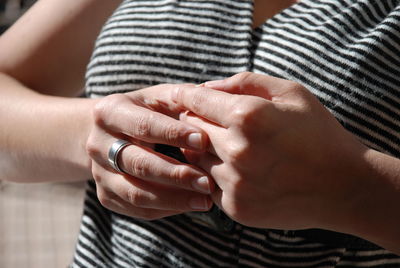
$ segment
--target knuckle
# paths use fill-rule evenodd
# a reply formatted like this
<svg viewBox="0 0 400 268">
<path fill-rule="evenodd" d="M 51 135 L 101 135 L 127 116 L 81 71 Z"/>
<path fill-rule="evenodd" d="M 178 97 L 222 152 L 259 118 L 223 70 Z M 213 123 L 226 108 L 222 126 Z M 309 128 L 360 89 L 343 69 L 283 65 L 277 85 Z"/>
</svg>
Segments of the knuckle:
<svg viewBox="0 0 400 268">
<path fill-rule="evenodd" d="M 177 141 L 181 135 L 181 131 L 175 126 L 171 125 L 166 128 L 164 135 L 166 137 L 164 137 L 166 141 L 171 142 L 173 143 Z"/>
<path fill-rule="evenodd" d="M 112 201 L 110 197 L 109 197 L 105 191 L 101 190 L 100 191 L 100 186 L 97 191 L 97 196 L 100 203 L 103 207 L 110 209 L 112 206 Z"/>
<path fill-rule="evenodd" d="M 286 92 L 293 94 L 299 95 L 303 95 L 305 92 L 304 87 L 300 84 L 296 82 L 292 81 L 286 81 Z"/>
<path fill-rule="evenodd" d="M 96 168 L 92 167 L 92 174 L 93 178 L 97 184 L 101 183 L 103 180 L 103 175 L 102 177 L 101 173 L 97 172 Z"/>
<path fill-rule="evenodd" d="M 96 183 L 98 187 L 101 187 L 101 183 L 106 179 L 105 174 L 102 170 L 102 169 L 99 165 L 95 164 L 92 163 L 91 167 L 92 177 Z"/>
<path fill-rule="evenodd" d="M 104 100 L 104 99 L 96 103 L 96 104 L 93 109 L 93 118 L 95 123 L 100 125 L 102 124 L 104 119 L 104 115 L 106 114 L 106 106 L 107 106 Z"/>
<path fill-rule="evenodd" d="M 271 123 L 271 112 L 269 108 L 267 108 L 268 104 L 261 100 L 254 100 L 243 105 L 239 105 L 232 114 L 230 121 L 232 127 L 232 131 L 236 132 L 241 138 L 239 141 L 244 148 L 248 148 L 253 144 L 248 141 L 257 139 L 268 129 Z M 240 144 L 234 146 L 237 148 L 241 148 Z"/>
<path fill-rule="evenodd" d="M 191 197 L 193 197 L 193 193 L 191 192 L 182 192 L 178 195 L 171 195 L 167 197 L 163 200 L 164 202 L 163 206 L 165 209 L 179 211 L 183 211 L 189 209 L 188 206 Z"/>
<path fill-rule="evenodd" d="M 134 206 L 135 206 L 139 207 L 143 205 L 144 197 L 143 199 L 143 194 L 141 191 L 134 187 L 131 187 L 126 190 L 126 195 L 125 200 L 126 200 L 131 204 Z"/>
<path fill-rule="evenodd" d="M 291 81 L 287 81 L 287 87 L 293 91 L 301 91 L 303 90 L 303 86 L 297 82 Z"/>
<path fill-rule="evenodd" d="M 99 149 L 98 145 L 97 140 L 93 135 L 90 135 L 87 140 L 85 147 L 85 149 L 88 155 L 92 158 L 98 155 L 99 153 Z"/>
<path fill-rule="evenodd" d="M 133 121 L 133 127 L 132 125 L 133 132 L 133 136 L 137 138 L 146 137 L 148 137 L 151 133 L 151 123 L 150 123 L 152 115 L 148 115 L 146 116 L 141 116 L 137 118 L 137 119 Z"/>
<path fill-rule="evenodd" d="M 227 146 L 227 151 L 226 153 L 229 159 L 229 162 L 235 165 L 239 165 L 246 161 L 247 157 L 248 159 L 250 149 L 248 143 L 243 141 L 241 142 L 230 142 Z"/>
<path fill-rule="evenodd" d="M 113 94 L 106 97 L 105 97 L 98 102 L 96 104 L 93 109 L 93 114 L 94 122 L 99 125 L 100 125 L 104 124 L 105 120 L 110 114 L 113 110 L 113 107 L 118 107 L 118 104 L 126 100 L 126 96 L 122 94 Z"/>
<path fill-rule="evenodd" d="M 231 120 L 234 125 L 238 126 L 242 126 L 248 122 L 251 112 L 251 108 L 242 104 L 237 104 L 239 105 L 236 105 L 231 114 Z"/>
<path fill-rule="evenodd" d="M 232 77 L 240 83 L 245 83 L 251 79 L 254 74 L 251 72 L 245 71 L 247 72 L 242 72 L 237 74 Z"/>
<path fill-rule="evenodd" d="M 314 94 L 302 85 L 298 83 L 294 83 L 297 84 L 294 86 L 295 88 L 296 93 L 299 95 L 300 99 L 307 100 L 312 99 L 316 99 Z"/>
<path fill-rule="evenodd" d="M 293 96 L 292 101 L 297 101 L 301 103 L 304 101 L 309 99 L 309 98 L 314 96 L 313 94 L 302 85 L 300 83 L 292 81 L 286 81 L 285 80 L 284 89 L 282 93 L 278 98 L 284 97 L 287 96 Z M 271 99 L 274 100 L 274 98 Z"/>
<path fill-rule="evenodd" d="M 202 110 L 203 108 L 204 110 L 204 104 L 207 98 L 206 93 L 202 91 L 198 90 L 193 96 L 192 101 L 192 108 L 194 112 L 197 112 Z"/>
<path fill-rule="evenodd" d="M 170 174 L 170 177 L 176 186 L 185 186 L 189 187 L 188 182 L 190 180 L 186 180 L 183 178 L 187 178 L 190 176 L 191 172 L 190 168 L 186 166 L 177 166 L 173 168 Z"/>
<path fill-rule="evenodd" d="M 139 153 L 131 157 L 130 166 L 131 174 L 140 178 L 145 178 L 149 175 L 149 171 L 150 165 L 148 158 L 143 154 L 142 154 Z"/>
<path fill-rule="evenodd" d="M 253 126 L 264 112 L 268 105 L 265 101 L 257 99 L 253 97 L 249 96 L 245 101 L 239 99 L 235 105 L 231 115 L 231 119 L 233 124 L 245 129 L 249 126 Z"/>
<path fill-rule="evenodd" d="M 125 94 L 117 93 L 118 94 L 114 94 L 108 95 L 108 96 L 104 98 L 104 102 L 109 105 L 109 106 L 114 107 L 121 103 L 121 102 L 125 102 L 127 97 L 126 96 Z"/>
</svg>

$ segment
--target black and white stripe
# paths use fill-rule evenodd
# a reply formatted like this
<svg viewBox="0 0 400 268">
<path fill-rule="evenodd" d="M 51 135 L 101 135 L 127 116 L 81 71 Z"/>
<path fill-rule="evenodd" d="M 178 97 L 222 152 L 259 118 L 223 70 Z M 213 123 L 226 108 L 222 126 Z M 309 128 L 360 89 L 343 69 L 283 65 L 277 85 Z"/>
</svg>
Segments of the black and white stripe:
<svg viewBox="0 0 400 268">
<path fill-rule="evenodd" d="M 394 5 L 399 1 L 336 1 L 332 4 L 322 5 L 322 1 L 305 1 L 271 20 L 257 33 L 260 44 L 255 54 L 254 72 L 268 73 L 298 81 L 307 86 L 333 113 L 348 129 L 358 136 L 368 145 L 399 157 L 400 131 L 400 111 L 399 107 L 400 93 L 398 86 L 400 82 L 399 71 L 400 58 L 399 60 L 400 28 L 398 23 L 400 7 Z M 333 8 L 342 12 L 324 19 L 321 14 L 331 14 Z M 368 14 L 369 18 L 363 18 L 362 14 Z M 381 14 L 380 17 L 372 17 L 373 14 Z M 360 19 L 350 19 L 356 16 Z"/>
<path fill-rule="evenodd" d="M 400 0 L 304 0 L 280 13 L 255 30 L 252 29 L 253 0 L 125 0 L 105 25 L 100 35 L 87 71 L 87 95 L 93 98 L 119 92 L 126 92 L 161 83 L 198 83 L 227 77 L 239 72 L 248 71 L 277 76 L 302 83 L 324 104 L 347 129 L 356 135 L 367 145 L 400 158 Z M 95 184 L 90 182 L 88 188 L 80 234 L 72 267 L 400 267 L 400 257 L 377 247 L 356 249 L 313 240 L 293 232 L 249 228 L 237 224 L 231 233 L 220 233 L 191 221 L 186 215 L 177 216 L 149 222 L 136 220 L 110 212 L 102 207 L 96 197 Z"/>
</svg>

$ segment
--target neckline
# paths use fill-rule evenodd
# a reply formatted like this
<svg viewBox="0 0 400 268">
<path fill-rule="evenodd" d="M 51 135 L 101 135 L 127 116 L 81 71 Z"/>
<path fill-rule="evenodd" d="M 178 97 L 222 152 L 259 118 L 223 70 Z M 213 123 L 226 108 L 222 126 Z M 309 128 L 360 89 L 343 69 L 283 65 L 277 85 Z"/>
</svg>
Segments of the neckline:
<svg viewBox="0 0 400 268">
<path fill-rule="evenodd" d="M 255 27 L 254 28 L 252 24 L 252 32 L 255 32 L 261 30 L 264 26 L 268 24 L 268 22 L 279 16 L 285 12 L 286 12 L 291 9 L 294 8 L 300 4 L 301 4 L 307 1 L 308 0 L 297 0 L 296 2 L 289 6 L 279 11 L 272 16 L 263 21 L 262 23 Z M 252 2 L 252 16 L 251 20 L 253 24 L 254 14 L 254 10 L 255 6 L 254 1 L 256 0 L 251 0 Z"/>
</svg>

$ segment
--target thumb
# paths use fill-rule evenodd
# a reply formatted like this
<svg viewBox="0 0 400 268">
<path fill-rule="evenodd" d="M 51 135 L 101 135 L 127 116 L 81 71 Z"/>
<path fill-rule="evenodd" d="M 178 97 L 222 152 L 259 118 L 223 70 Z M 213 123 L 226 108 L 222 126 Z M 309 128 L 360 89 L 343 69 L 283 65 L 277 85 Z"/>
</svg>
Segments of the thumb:
<svg viewBox="0 0 400 268">
<path fill-rule="evenodd" d="M 232 94 L 249 95 L 257 96 L 272 101 L 277 100 L 286 95 L 286 98 L 288 93 L 295 93 L 296 90 L 300 85 L 294 82 L 270 76 L 252 73 L 250 72 L 244 72 L 235 75 L 229 78 L 223 80 L 211 81 L 205 83 L 204 86 L 210 88 L 214 89 L 228 92 Z M 281 103 L 286 101 L 280 100 Z"/>
</svg>

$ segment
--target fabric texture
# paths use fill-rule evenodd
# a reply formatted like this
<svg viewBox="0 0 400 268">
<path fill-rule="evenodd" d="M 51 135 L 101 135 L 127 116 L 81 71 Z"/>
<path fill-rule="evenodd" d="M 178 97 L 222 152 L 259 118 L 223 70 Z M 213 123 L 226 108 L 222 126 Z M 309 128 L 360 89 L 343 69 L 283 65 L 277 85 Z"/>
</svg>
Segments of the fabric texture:
<svg viewBox="0 0 400 268">
<path fill-rule="evenodd" d="M 94 98 L 114 93 L 122 93 L 162 83 L 199 83 L 228 77 L 238 72 L 247 71 L 276 76 L 301 83 L 313 93 L 332 113 L 342 125 L 368 146 L 400 158 L 400 71 L 400 0 L 303 0 L 278 14 L 256 29 L 252 29 L 253 0 L 125 0 L 105 25 L 97 41 L 93 56 L 87 71 L 87 96 Z M 380 248 L 354 248 L 327 242 L 321 242 L 296 232 L 250 228 L 237 224 L 231 233 L 218 232 L 192 221 L 185 215 L 153 221 L 142 221 L 115 214 L 102 207 L 97 200 L 94 182 L 89 182 L 80 234 L 72 267 L 400 267 L 400 257 Z"/>
</svg>

